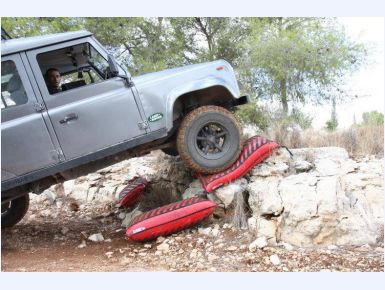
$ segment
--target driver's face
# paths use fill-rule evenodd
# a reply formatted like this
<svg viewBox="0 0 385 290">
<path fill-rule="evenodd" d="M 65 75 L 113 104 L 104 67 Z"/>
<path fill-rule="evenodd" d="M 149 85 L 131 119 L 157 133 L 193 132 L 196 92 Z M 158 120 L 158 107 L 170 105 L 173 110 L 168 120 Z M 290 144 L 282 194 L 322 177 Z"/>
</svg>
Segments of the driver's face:
<svg viewBox="0 0 385 290">
<path fill-rule="evenodd" d="M 48 80 L 49 82 L 52 87 L 59 88 L 61 80 L 61 76 L 59 72 L 57 71 L 50 71 L 48 76 Z"/>
</svg>

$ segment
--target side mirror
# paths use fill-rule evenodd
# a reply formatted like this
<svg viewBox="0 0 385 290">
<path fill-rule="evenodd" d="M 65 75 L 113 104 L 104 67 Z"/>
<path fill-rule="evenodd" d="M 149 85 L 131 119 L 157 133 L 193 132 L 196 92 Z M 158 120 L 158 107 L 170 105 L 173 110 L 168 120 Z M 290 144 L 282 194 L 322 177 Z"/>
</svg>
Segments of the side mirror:
<svg viewBox="0 0 385 290">
<path fill-rule="evenodd" d="M 108 59 L 109 69 L 108 67 L 109 73 L 109 77 L 115 77 L 117 76 L 122 78 L 129 82 L 130 77 L 131 77 L 129 73 L 124 69 L 123 68 L 124 74 L 120 74 L 120 67 L 113 56 L 110 54 L 108 54 Z"/>
<path fill-rule="evenodd" d="M 119 75 L 119 67 L 116 61 L 112 55 L 110 54 L 108 54 L 108 59 L 109 69 L 112 76 L 114 77 Z"/>
</svg>

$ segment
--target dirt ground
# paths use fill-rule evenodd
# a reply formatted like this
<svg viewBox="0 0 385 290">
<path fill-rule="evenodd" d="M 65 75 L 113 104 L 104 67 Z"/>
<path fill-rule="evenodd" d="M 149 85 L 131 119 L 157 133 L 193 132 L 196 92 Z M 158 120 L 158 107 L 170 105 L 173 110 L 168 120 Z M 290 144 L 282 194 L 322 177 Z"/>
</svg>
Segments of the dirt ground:
<svg viewBox="0 0 385 290">
<path fill-rule="evenodd" d="M 384 271 L 384 257 L 383 244 L 372 246 L 366 245 L 354 248 L 345 248 L 333 246 L 326 248 L 314 250 L 284 246 L 267 247 L 250 251 L 249 245 L 255 238 L 246 230 L 238 230 L 222 220 L 210 219 L 198 226 L 170 236 L 146 243 L 139 243 L 127 240 L 118 215 L 119 211 L 112 205 L 80 205 L 68 201 L 52 204 L 41 197 L 31 199 L 30 209 L 22 222 L 12 228 L 1 230 L 1 269 L 6 272 L 62 271 L 66 272 L 121 271 L 162 271 L 217 272 L 221 271 L 242 272 L 266 271 L 285 272 L 312 271 Z M 88 236 L 100 232 L 105 240 L 98 242 L 89 241 Z"/>
</svg>

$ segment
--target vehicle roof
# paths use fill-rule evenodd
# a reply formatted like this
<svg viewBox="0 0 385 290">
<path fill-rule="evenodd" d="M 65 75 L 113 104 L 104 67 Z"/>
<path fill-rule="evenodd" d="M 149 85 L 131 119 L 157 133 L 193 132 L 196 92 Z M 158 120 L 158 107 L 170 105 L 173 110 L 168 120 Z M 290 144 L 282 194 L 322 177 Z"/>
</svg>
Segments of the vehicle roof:
<svg viewBox="0 0 385 290">
<path fill-rule="evenodd" d="M 18 52 L 23 51 L 29 50 L 49 45 L 63 42 L 75 39 L 86 37 L 92 35 L 92 33 L 87 31 L 75 31 L 73 32 L 69 32 L 38 36 L 21 38 L 4 40 L 1 41 L 1 55 L 5 55 Z"/>
</svg>

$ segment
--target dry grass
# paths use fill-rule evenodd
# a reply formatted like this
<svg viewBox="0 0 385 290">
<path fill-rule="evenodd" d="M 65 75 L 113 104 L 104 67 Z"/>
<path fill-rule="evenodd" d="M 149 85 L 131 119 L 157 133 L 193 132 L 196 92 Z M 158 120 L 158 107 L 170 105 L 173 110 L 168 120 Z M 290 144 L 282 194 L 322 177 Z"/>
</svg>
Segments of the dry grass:
<svg viewBox="0 0 385 290">
<path fill-rule="evenodd" d="M 247 225 L 246 207 L 245 200 L 242 192 L 237 192 L 235 195 L 235 204 L 233 216 L 232 223 L 236 228 L 243 229 L 247 228 L 248 223 Z"/>
<path fill-rule="evenodd" d="M 312 129 L 308 129 L 303 131 L 296 129 L 288 129 L 281 126 L 276 126 L 267 133 L 268 137 L 290 148 L 319 147 L 335 146 L 345 148 L 348 152 L 350 156 L 377 155 L 383 155 L 384 151 L 384 125 L 373 125 L 371 126 L 362 126 L 364 127 L 353 126 L 349 129 L 336 131 L 337 132 L 316 131 Z"/>
</svg>

